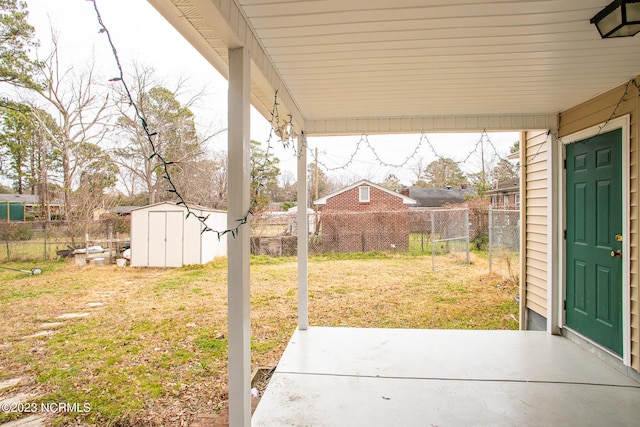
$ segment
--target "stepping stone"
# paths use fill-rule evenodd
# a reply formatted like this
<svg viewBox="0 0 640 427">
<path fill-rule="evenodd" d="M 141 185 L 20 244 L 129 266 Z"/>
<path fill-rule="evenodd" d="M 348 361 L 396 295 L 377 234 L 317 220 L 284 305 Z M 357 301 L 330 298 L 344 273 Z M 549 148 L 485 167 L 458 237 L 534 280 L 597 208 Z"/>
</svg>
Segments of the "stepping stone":
<svg viewBox="0 0 640 427">
<path fill-rule="evenodd" d="M 25 339 L 36 338 L 48 336 L 52 335 L 56 332 L 55 331 L 49 330 L 42 330 L 31 335 L 25 336 L 22 338 Z"/>
<path fill-rule="evenodd" d="M 62 322 L 46 322 L 48 323 L 43 323 L 39 325 L 39 328 L 42 329 L 53 329 L 58 328 L 64 325 L 66 323 Z"/>
<path fill-rule="evenodd" d="M 3 380 L 5 381 L 0 381 L 0 390 L 2 390 L 8 388 L 14 387 L 19 384 L 22 380 L 22 378 L 12 378 L 14 379 Z"/>
<path fill-rule="evenodd" d="M 17 420 L 2 424 L 2 427 L 44 427 L 45 425 L 46 417 L 37 415 L 33 415 Z"/>
<path fill-rule="evenodd" d="M 86 304 L 88 306 L 86 307 L 94 308 L 104 306 L 104 303 L 100 302 L 90 302 Z"/>
<path fill-rule="evenodd" d="M 91 313 L 66 313 L 56 317 L 56 319 L 71 319 L 82 318 L 87 317 L 91 315 Z"/>
<path fill-rule="evenodd" d="M 13 404 L 24 403 L 39 396 L 35 394 L 23 393 L 17 393 L 17 394 L 10 396 L 0 400 L 0 405 Z"/>
<path fill-rule="evenodd" d="M 0 349 L 2 349 L 9 348 L 11 345 L 11 343 L 6 343 L 4 344 L 0 344 Z"/>
</svg>

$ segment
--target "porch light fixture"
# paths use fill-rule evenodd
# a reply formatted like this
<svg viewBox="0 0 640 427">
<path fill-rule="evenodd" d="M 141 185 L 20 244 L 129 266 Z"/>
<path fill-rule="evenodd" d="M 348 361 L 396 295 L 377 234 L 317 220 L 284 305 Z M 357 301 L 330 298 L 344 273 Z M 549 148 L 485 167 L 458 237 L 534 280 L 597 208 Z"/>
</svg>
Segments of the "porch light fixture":
<svg viewBox="0 0 640 427">
<path fill-rule="evenodd" d="M 602 38 L 626 37 L 630 37 L 640 32 L 640 0 L 615 0 L 607 6 L 592 18 L 590 22 L 596 26 Z"/>
</svg>

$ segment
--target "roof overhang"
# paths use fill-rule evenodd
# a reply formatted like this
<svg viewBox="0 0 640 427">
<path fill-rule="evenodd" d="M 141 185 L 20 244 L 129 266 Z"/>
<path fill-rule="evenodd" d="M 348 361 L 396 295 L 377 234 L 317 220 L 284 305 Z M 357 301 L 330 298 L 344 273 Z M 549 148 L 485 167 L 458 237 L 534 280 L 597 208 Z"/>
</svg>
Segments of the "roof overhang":
<svg viewBox="0 0 640 427">
<path fill-rule="evenodd" d="M 640 73 L 640 37 L 603 40 L 588 20 L 607 4 L 608 0 L 534 0 L 525 2 L 513 0 L 401 0 L 390 2 L 381 0 L 319 1 L 223 0 L 148 0 L 223 76 L 228 77 L 228 49 L 249 48 L 252 62 L 252 103 L 269 121 L 276 92 L 281 117 L 291 114 L 294 128 L 310 135 L 386 133 L 452 132 L 490 130 L 554 129 L 559 126 L 559 113 L 627 81 Z"/>
</svg>

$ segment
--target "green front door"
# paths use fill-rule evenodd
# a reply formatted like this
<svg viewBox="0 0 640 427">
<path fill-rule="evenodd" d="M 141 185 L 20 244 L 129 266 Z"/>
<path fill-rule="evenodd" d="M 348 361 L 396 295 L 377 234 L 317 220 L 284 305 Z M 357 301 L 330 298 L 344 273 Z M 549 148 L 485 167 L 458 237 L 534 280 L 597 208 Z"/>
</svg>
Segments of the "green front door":
<svg viewBox="0 0 640 427">
<path fill-rule="evenodd" d="M 623 351 L 622 326 L 622 257 L 629 254 L 622 254 L 622 133 L 619 129 L 566 146 L 566 326 L 620 355 Z"/>
</svg>

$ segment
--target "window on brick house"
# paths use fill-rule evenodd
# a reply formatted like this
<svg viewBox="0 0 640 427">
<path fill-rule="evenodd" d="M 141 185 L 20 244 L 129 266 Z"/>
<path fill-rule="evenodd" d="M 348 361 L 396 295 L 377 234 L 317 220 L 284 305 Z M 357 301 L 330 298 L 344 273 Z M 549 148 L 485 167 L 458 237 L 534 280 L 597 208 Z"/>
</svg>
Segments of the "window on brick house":
<svg viewBox="0 0 640 427">
<path fill-rule="evenodd" d="M 494 207 L 497 206 L 497 196 L 493 195 L 492 198 L 492 204 Z"/>
<path fill-rule="evenodd" d="M 517 205 L 519 205 L 520 201 L 520 196 L 519 194 L 515 194 L 515 202 L 513 202 Z"/>
<path fill-rule="evenodd" d="M 508 206 L 509 204 L 509 195 L 505 195 L 504 198 L 504 206 Z"/>
<path fill-rule="evenodd" d="M 359 189 L 359 202 L 363 203 L 367 203 L 370 202 L 370 187 L 368 186 L 360 186 Z"/>
</svg>

